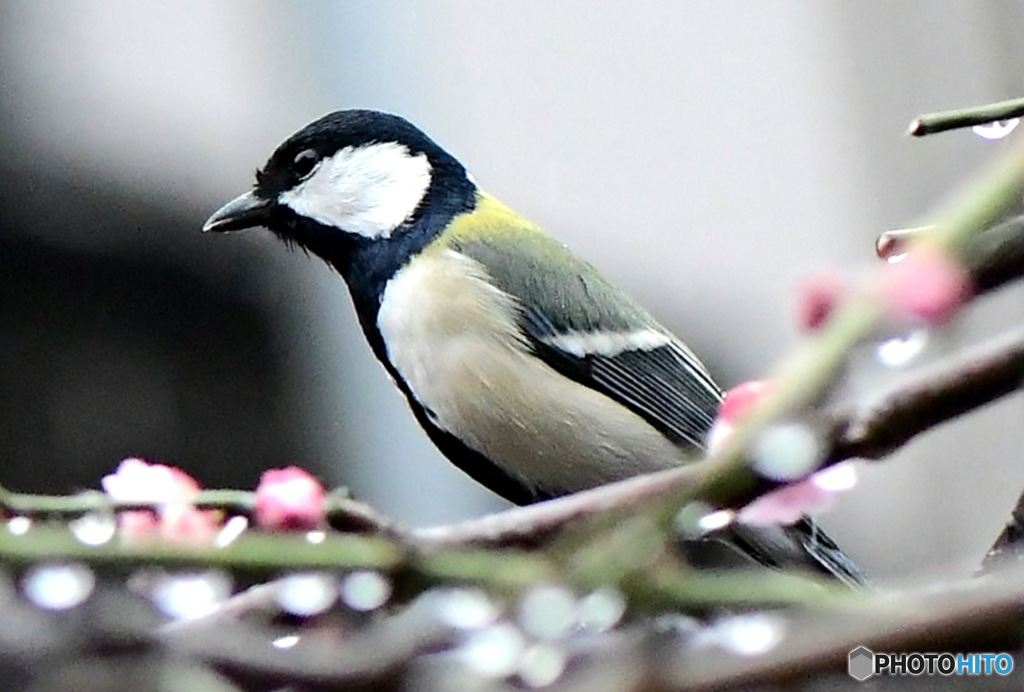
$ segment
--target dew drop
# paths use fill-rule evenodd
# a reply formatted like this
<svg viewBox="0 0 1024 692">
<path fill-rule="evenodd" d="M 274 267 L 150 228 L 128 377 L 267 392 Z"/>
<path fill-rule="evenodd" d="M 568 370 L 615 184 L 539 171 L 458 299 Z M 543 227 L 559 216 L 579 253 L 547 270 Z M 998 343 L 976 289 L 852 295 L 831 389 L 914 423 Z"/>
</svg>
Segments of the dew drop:
<svg viewBox="0 0 1024 692">
<path fill-rule="evenodd" d="M 226 573 L 214 570 L 203 572 L 162 575 L 154 584 L 151 593 L 151 598 L 158 608 L 167 616 L 176 619 L 193 619 L 210 614 L 231 595 L 232 586 L 230 577 Z"/>
<path fill-rule="evenodd" d="M 562 586 L 550 585 L 533 587 L 522 598 L 518 613 L 518 619 L 524 631 L 531 636 L 543 639 L 555 639 L 566 635 L 575 624 L 577 609 L 576 598 L 570 590 Z"/>
<path fill-rule="evenodd" d="M 87 545 L 97 546 L 102 545 L 109 541 L 116 535 L 117 521 L 114 512 L 98 511 L 88 513 L 70 522 L 69 527 L 76 539 Z"/>
<path fill-rule="evenodd" d="M 676 515 L 674 525 L 677 532 L 683 540 L 693 540 L 701 538 L 708 533 L 727 527 L 734 519 L 736 514 L 731 510 L 717 510 L 705 503 L 698 501 L 694 501 L 684 506 Z"/>
<path fill-rule="evenodd" d="M 842 462 L 814 474 L 811 479 L 815 485 L 823 490 L 831 492 L 841 492 L 849 490 L 857 485 L 857 476 L 856 469 L 851 462 Z"/>
<path fill-rule="evenodd" d="M 891 338 L 878 344 L 875 349 L 877 360 L 887 367 L 900 367 L 906 365 L 922 352 L 928 343 L 928 332 L 924 329 L 917 329 L 904 336 Z"/>
<path fill-rule="evenodd" d="M 325 531 L 319 530 L 314 530 L 306 533 L 305 536 L 306 541 L 312 544 L 320 544 L 324 542 L 327 535 Z"/>
<path fill-rule="evenodd" d="M 524 651 L 519 661 L 517 671 L 520 678 L 526 685 L 535 688 L 545 687 L 556 682 L 565 670 L 566 658 L 564 651 L 548 643 L 540 642 L 531 646 Z"/>
<path fill-rule="evenodd" d="M 272 646 L 282 650 L 289 649 L 295 646 L 300 642 L 300 635 L 287 635 L 278 638 L 272 641 Z"/>
<path fill-rule="evenodd" d="M 736 516 L 733 510 L 724 509 L 710 512 L 702 516 L 698 521 L 698 526 L 703 534 L 708 533 L 722 529 L 732 523 Z"/>
<path fill-rule="evenodd" d="M 483 592 L 476 589 L 467 589 L 461 588 L 436 592 L 436 616 L 440 621 L 457 629 L 466 630 L 477 629 L 492 624 L 499 616 L 499 607 Z"/>
<path fill-rule="evenodd" d="M 697 539 L 703 536 L 707 531 L 702 525 L 704 517 L 716 511 L 709 505 L 698 500 L 687 504 L 678 511 L 674 519 L 674 527 L 677 533 L 684 539 Z"/>
<path fill-rule="evenodd" d="M 33 523 L 30 518 L 23 516 L 16 516 L 11 518 L 7 522 L 7 527 L 10 534 L 17 536 L 21 536 L 26 534 L 31 528 Z"/>
<path fill-rule="evenodd" d="M 336 581 L 333 576 L 325 573 L 310 572 L 291 575 L 280 580 L 277 587 L 276 600 L 279 606 L 286 612 L 303 617 L 308 617 L 320 614 L 328 610 L 334 603 L 337 597 L 336 592 Z"/>
<path fill-rule="evenodd" d="M 823 444 L 818 433 L 809 425 L 797 422 L 784 422 L 771 425 L 759 434 L 755 442 L 752 455 L 754 469 L 764 477 L 778 481 L 785 481 L 797 479 L 807 475 L 816 468 L 823 452 Z"/>
<path fill-rule="evenodd" d="M 65 610 L 78 606 L 88 598 L 95 585 L 95 576 L 88 567 L 75 563 L 51 565 L 36 565 L 28 570 L 22 580 L 22 589 L 26 597 L 38 607 L 53 611 Z"/>
<path fill-rule="evenodd" d="M 370 570 L 364 570 L 351 573 L 345 577 L 341 585 L 341 598 L 349 608 L 362 612 L 372 611 L 384 605 L 391 596 L 392 588 L 391 584 L 387 577 L 378 572 Z"/>
<path fill-rule="evenodd" d="M 723 648 L 739 655 L 752 656 L 765 654 L 779 644 L 782 640 L 784 632 L 783 623 L 776 618 L 762 614 L 755 614 L 729 618 L 714 625 L 713 629 L 715 641 Z"/>
<path fill-rule="evenodd" d="M 236 515 L 227 520 L 215 537 L 213 542 L 215 547 L 221 548 L 226 547 L 239 538 L 247 529 L 249 525 L 249 521 L 247 517 L 240 515 Z"/>
<path fill-rule="evenodd" d="M 998 140 L 1006 137 L 1016 128 L 1019 123 L 1019 118 L 1010 118 L 977 125 L 972 128 L 972 131 L 979 136 L 988 140 Z"/>
<path fill-rule="evenodd" d="M 621 592 L 612 588 L 600 588 L 583 597 L 578 604 L 577 615 L 577 621 L 584 630 L 595 632 L 603 632 L 614 628 L 625 614 L 627 603 Z"/>
<path fill-rule="evenodd" d="M 525 646 L 524 635 L 512 624 L 506 622 L 491 625 L 473 632 L 459 649 L 459 654 L 470 669 L 481 675 L 494 678 L 504 678 L 514 673 Z"/>
</svg>

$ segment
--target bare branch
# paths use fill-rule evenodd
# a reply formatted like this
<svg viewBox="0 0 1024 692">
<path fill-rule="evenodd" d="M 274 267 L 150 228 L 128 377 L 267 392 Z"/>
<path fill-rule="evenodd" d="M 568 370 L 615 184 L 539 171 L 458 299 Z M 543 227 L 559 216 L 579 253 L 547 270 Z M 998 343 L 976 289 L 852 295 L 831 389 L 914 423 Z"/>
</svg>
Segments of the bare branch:
<svg viewBox="0 0 1024 692">
<path fill-rule="evenodd" d="M 511 509 L 452 525 L 414 530 L 409 534 L 418 544 L 427 547 L 470 545 L 533 547 L 557 531 L 606 511 L 628 509 L 663 493 L 669 488 L 692 487 L 698 480 L 697 466 L 699 462 L 666 471 L 636 477 L 540 503 Z"/>
</svg>

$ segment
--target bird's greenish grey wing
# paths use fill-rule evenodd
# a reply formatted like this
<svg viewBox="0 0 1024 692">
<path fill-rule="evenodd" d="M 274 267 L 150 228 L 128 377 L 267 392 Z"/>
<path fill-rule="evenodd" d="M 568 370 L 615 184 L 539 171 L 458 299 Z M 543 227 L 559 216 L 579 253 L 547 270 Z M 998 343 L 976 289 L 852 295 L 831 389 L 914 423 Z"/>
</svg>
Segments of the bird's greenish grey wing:
<svg viewBox="0 0 1024 692">
<path fill-rule="evenodd" d="M 675 443 L 687 448 L 701 449 L 714 418 L 722 393 L 695 355 L 626 294 L 606 281 L 588 264 L 580 260 L 554 239 L 532 228 L 524 228 L 521 237 L 509 228 L 505 233 L 452 238 L 447 245 L 480 263 L 498 287 L 515 298 L 521 309 L 520 324 L 535 353 L 563 375 L 603 393 L 634 411 Z"/>
</svg>

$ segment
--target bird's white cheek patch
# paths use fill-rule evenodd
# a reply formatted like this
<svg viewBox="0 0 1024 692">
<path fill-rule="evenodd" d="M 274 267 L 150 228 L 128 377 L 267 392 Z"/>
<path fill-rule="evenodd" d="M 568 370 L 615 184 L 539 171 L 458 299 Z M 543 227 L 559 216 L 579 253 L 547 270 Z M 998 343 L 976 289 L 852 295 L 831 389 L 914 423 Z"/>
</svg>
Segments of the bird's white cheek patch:
<svg viewBox="0 0 1024 692">
<path fill-rule="evenodd" d="M 428 190 L 431 180 L 431 166 L 425 154 L 414 155 L 402 144 L 387 142 L 355 147 L 347 147 L 320 161 L 309 176 L 297 185 L 279 196 L 279 201 L 300 215 L 325 225 L 370 238 L 388 237 L 416 210 Z"/>
</svg>

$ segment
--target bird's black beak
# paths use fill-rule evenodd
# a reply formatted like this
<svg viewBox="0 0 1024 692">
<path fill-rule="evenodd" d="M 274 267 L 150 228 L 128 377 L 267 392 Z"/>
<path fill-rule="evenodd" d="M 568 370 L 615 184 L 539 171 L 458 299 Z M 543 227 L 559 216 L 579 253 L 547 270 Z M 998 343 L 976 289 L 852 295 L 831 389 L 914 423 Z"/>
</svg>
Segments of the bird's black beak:
<svg viewBox="0 0 1024 692">
<path fill-rule="evenodd" d="M 210 216 L 202 228 L 203 232 L 215 231 L 222 232 L 235 231 L 266 224 L 269 219 L 272 203 L 257 196 L 254 192 L 250 191 L 237 197 L 224 205 Z"/>
</svg>

